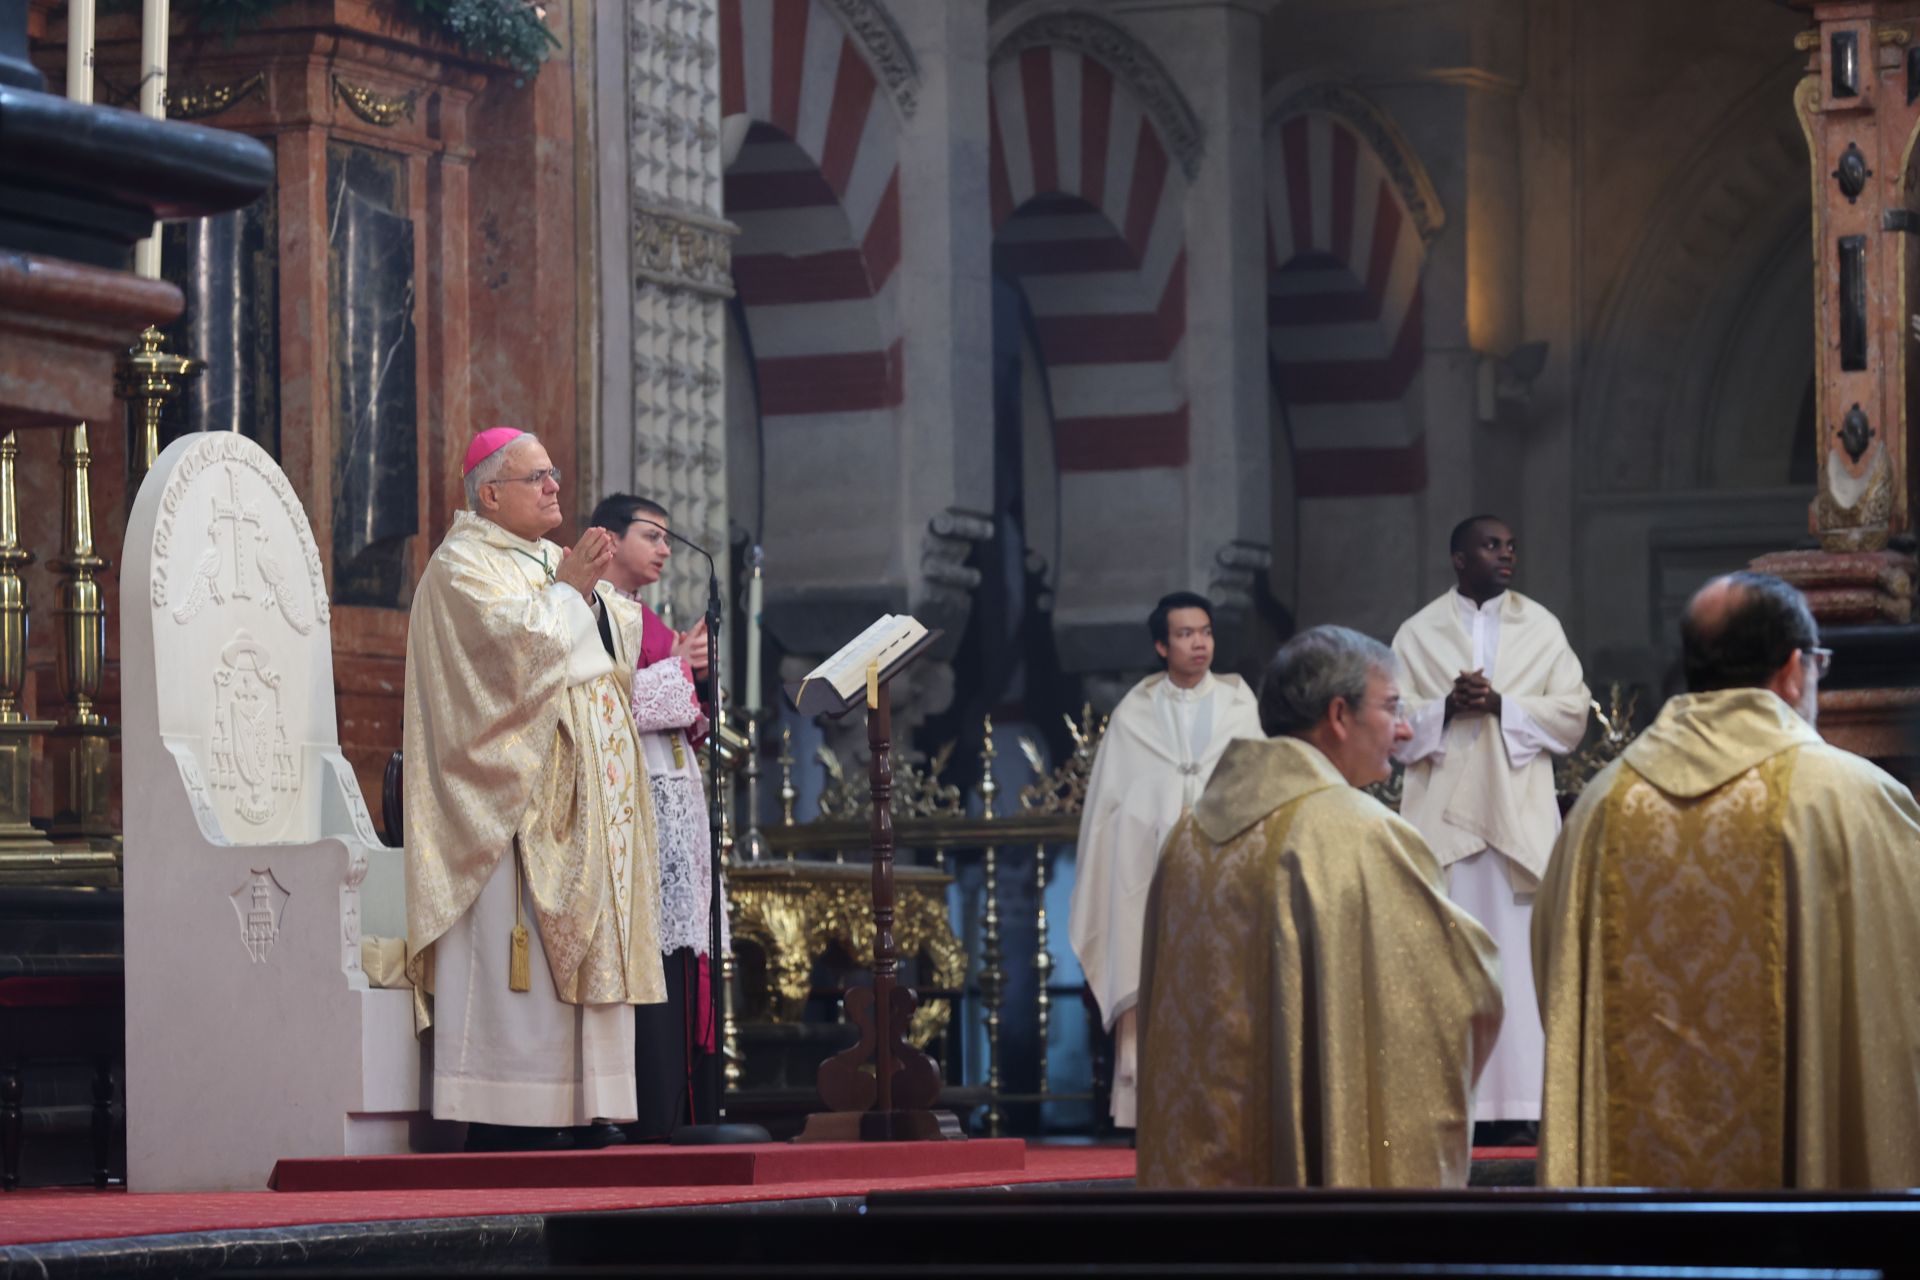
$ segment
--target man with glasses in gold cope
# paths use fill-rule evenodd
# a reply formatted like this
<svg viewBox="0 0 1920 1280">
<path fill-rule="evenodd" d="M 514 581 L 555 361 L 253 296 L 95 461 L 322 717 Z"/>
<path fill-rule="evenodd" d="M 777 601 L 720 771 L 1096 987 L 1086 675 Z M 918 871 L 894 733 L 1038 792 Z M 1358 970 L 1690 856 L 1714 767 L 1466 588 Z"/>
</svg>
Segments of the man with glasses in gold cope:
<svg viewBox="0 0 1920 1280">
<path fill-rule="evenodd" d="M 1493 945 L 1483 930 L 1445 896 L 1439 868 L 1418 833 L 1360 788 L 1388 777 L 1392 747 L 1407 736 L 1390 650 L 1348 628 L 1321 625 L 1288 641 L 1268 665 L 1258 697 L 1260 723 L 1270 738 L 1230 742 L 1192 813 L 1174 826 L 1150 890 L 1140 984 L 1139 1184 L 1151 1188 L 1274 1186 L 1410 1187 L 1465 1186 L 1468 1170 L 1472 1087 L 1499 1027 L 1502 1005 Z"/>
<path fill-rule="evenodd" d="M 1540 1181 L 1546 1185 L 1631 1185 L 1688 1188 L 1908 1188 L 1920 1182 L 1920 807 L 1903 785 L 1867 761 L 1824 743 L 1815 730 L 1819 680 L 1829 660 L 1803 596 L 1778 578 L 1744 571 L 1713 580 L 1691 600 L 1681 625 L 1688 694 L 1669 700 L 1652 726 L 1589 783 L 1569 817 L 1540 890 L 1533 923 L 1533 960 L 1547 1036 Z"/>
<path fill-rule="evenodd" d="M 1449 540 L 1456 585 L 1404 623 L 1392 642 L 1405 684 L 1412 735 L 1395 754 L 1406 767 L 1401 815 L 1420 831 L 1445 871 L 1448 894 L 1489 930 L 1505 959 L 1501 975 L 1508 1002 L 1507 1017 L 1476 1096 L 1476 1120 L 1485 1123 L 1482 1141 L 1529 1143 L 1540 1114 L 1543 1042 L 1526 957 L 1533 898 L 1561 823 L 1551 758 L 1577 749 L 1587 724 L 1590 697 L 1579 662 L 1555 617 L 1540 604 L 1510 589 L 1518 557 L 1513 530 L 1499 518 L 1482 514 L 1460 522 Z"/>
<path fill-rule="evenodd" d="M 405 674 L 405 830 L 410 973 L 434 1001 L 432 1114 L 469 1123 L 468 1150 L 547 1149 L 612 1140 L 636 1114 L 633 1006 L 665 999 L 659 943 L 657 846 L 649 790 L 629 704 L 643 615 L 600 580 L 614 552 L 606 530 L 589 529 L 565 551 L 543 537 L 560 523 L 559 472 L 533 434 L 496 427 L 475 437 L 464 458 L 467 505 L 429 562 L 412 602 Z"/>
</svg>

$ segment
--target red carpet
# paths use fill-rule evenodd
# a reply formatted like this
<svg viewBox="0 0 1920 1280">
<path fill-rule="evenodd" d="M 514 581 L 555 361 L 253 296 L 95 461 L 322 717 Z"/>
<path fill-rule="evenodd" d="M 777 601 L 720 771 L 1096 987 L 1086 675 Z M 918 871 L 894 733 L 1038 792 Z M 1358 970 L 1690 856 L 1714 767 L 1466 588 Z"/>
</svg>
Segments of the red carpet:
<svg viewBox="0 0 1920 1280">
<path fill-rule="evenodd" d="M 1023 1168 L 928 1175 L 827 1178 L 748 1185 L 536 1187 L 353 1191 L 270 1191 L 187 1194 L 153 1194 L 65 1189 L 29 1190 L 0 1195 L 0 1246 L 143 1235 L 413 1219 L 672 1207 L 744 1201 L 861 1195 L 869 1192 L 947 1189 L 1025 1183 L 1131 1179 L 1135 1168 L 1134 1152 L 1126 1148 L 1026 1146 Z M 576 1153 L 572 1159 L 602 1157 L 608 1153 Z M 964 1145 L 998 1146 L 977 1139 Z"/>
<path fill-rule="evenodd" d="M 935 1177 L 988 1173 L 1018 1173 L 1025 1167 L 1026 1143 L 1018 1139 L 979 1139 L 950 1142 L 763 1144 L 720 1147 L 638 1146 L 579 1152 L 489 1154 L 400 1155 L 278 1161 L 268 1186 L 281 1192 L 530 1188 L 747 1186 L 832 1181 Z"/>
</svg>

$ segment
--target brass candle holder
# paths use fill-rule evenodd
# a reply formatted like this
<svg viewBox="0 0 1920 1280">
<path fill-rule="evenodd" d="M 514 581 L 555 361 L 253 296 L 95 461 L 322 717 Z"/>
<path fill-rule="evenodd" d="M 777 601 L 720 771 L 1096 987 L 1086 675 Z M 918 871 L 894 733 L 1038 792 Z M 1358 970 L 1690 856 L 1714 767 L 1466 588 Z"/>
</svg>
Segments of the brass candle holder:
<svg viewBox="0 0 1920 1280">
<path fill-rule="evenodd" d="M 166 348 L 166 337 L 158 328 L 150 326 L 142 331 L 133 347 L 123 354 L 116 366 L 115 396 L 127 402 L 129 437 L 127 503 L 130 509 L 140 483 L 158 460 L 161 416 L 167 403 L 184 389 L 187 381 L 203 372 L 204 362 L 190 357 L 171 354 Z"/>
<path fill-rule="evenodd" d="M 55 791 L 51 833 L 58 837 L 80 837 L 99 851 L 112 852 L 118 843 L 111 819 L 112 741 L 118 733 L 96 706 L 105 662 L 106 610 L 98 575 L 109 563 L 95 552 L 90 487 L 91 453 L 87 426 L 82 422 L 66 430 L 61 449 L 63 531 L 60 558 L 52 563 L 59 576 L 54 612 L 62 631 L 56 655 L 56 677 L 63 703 L 58 726 L 48 733 Z"/>
<path fill-rule="evenodd" d="M 31 787 L 34 737 L 54 727 L 52 722 L 30 720 L 24 711 L 23 696 L 27 661 L 28 601 L 22 572 L 35 558 L 20 543 L 17 492 L 18 439 L 10 430 L 0 440 L 0 879 L 39 878 L 36 873 L 49 865 L 49 853 L 56 847 L 31 821 Z"/>
</svg>

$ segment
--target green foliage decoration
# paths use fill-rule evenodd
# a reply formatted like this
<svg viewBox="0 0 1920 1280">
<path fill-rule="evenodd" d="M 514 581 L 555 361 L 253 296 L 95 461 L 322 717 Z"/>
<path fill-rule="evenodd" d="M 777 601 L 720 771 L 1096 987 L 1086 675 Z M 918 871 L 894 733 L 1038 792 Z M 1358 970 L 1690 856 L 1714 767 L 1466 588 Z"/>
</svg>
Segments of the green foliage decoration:
<svg viewBox="0 0 1920 1280">
<path fill-rule="evenodd" d="M 559 42 L 545 23 L 543 5 L 525 0 L 394 0 L 396 8 L 412 14 L 425 28 L 446 33 L 465 52 L 478 58 L 505 63 L 526 79 L 531 79 Z M 179 9 L 196 12 L 209 25 L 230 35 L 258 24 L 289 0 L 180 0 Z M 137 0 L 109 0 L 103 7 L 109 10 L 136 7 Z"/>
</svg>

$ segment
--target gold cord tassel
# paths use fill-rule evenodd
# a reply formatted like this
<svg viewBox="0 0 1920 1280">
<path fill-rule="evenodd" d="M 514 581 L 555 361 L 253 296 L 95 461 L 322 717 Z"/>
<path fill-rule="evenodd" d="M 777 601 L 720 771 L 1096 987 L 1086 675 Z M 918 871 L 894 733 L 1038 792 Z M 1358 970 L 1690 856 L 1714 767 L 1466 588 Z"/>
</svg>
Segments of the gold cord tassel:
<svg viewBox="0 0 1920 1280">
<path fill-rule="evenodd" d="M 511 932 L 508 984 L 510 992 L 527 992 L 531 990 L 529 934 L 522 917 L 522 900 L 521 867 L 516 846 L 515 855 L 515 910 L 516 922 Z"/>
</svg>

